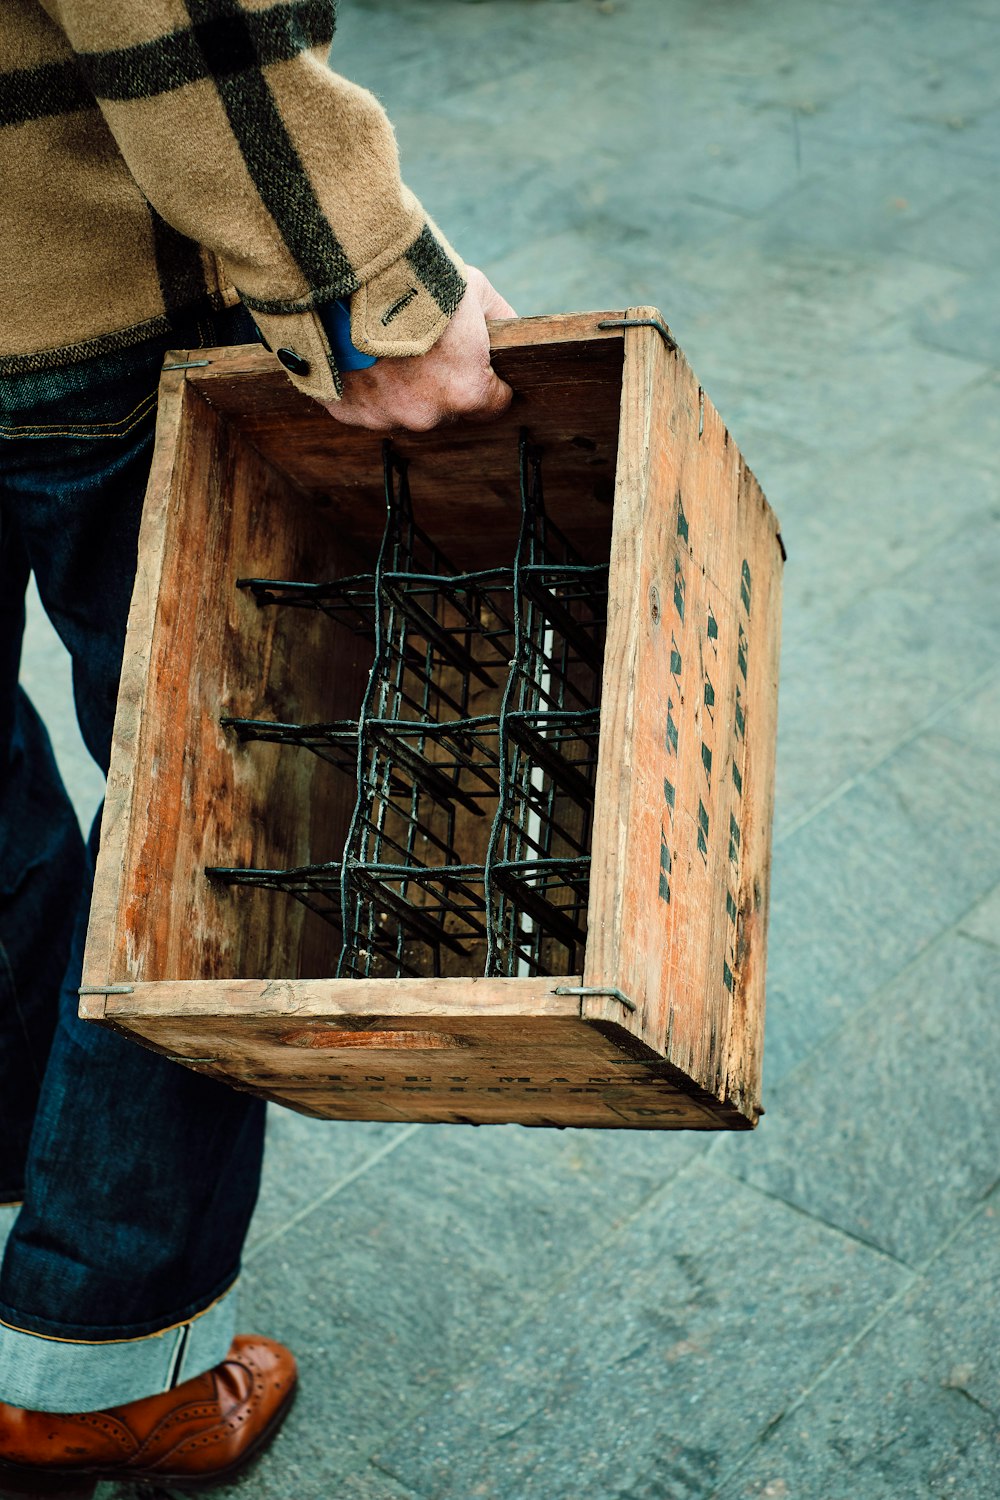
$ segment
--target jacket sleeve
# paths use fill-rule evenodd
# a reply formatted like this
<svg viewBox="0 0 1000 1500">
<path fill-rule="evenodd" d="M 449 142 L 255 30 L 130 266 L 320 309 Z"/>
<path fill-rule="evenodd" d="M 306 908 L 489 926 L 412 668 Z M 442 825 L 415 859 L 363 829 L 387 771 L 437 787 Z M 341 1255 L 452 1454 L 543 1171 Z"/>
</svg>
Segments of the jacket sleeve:
<svg viewBox="0 0 1000 1500">
<path fill-rule="evenodd" d="M 352 341 L 360 351 L 380 357 L 421 354 L 436 341 L 465 291 L 464 267 L 401 179 L 393 130 L 376 97 L 326 67 L 337 0 L 41 0 L 65 34 L 131 174 L 155 210 L 169 225 L 216 255 L 272 348 L 293 351 L 299 368 L 289 372 L 299 388 L 327 400 L 339 394 L 340 380 L 317 308 L 349 297 Z"/>
</svg>

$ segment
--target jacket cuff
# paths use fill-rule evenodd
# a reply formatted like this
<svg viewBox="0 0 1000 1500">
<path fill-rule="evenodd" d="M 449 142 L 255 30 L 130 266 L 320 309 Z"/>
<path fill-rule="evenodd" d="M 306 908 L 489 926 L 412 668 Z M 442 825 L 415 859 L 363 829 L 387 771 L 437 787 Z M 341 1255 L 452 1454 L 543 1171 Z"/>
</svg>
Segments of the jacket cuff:
<svg viewBox="0 0 1000 1500">
<path fill-rule="evenodd" d="M 440 336 L 461 301 L 466 289 L 465 266 L 429 218 L 414 241 L 403 253 L 363 281 L 351 297 L 351 337 L 356 349 L 379 358 L 411 356 L 426 353 Z"/>
<path fill-rule="evenodd" d="M 350 294 L 350 334 L 355 350 L 376 358 L 413 356 L 426 353 L 440 336 L 461 301 L 466 289 L 465 266 L 429 219 L 405 251 L 386 264 L 381 265 Z M 342 392 L 341 373 L 319 310 L 313 308 L 278 312 L 262 310 L 256 299 L 245 298 L 266 348 L 272 350 L 296 387 L 306 394 L 324 402 L 339 399 Z"/>
<path fill-rule="evenodd" d="M 294 385 L 306 395 L 327 402 L 339 399 L 342 392 L 341 376 L 331 349 L 330 342 L 318 312 L 314 310 L 283 313 L 263 312 L 253 308 L 251 313 L 265 348 L 271 351 L 282 365 Z"/>
</svg>

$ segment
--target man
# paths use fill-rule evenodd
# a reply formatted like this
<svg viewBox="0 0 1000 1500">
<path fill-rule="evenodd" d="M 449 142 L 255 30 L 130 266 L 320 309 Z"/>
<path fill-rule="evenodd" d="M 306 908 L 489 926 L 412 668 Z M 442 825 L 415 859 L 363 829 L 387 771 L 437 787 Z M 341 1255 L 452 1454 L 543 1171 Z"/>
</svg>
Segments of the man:
<svg viewBox="0 0 1000 1500">
<path fill-rule="evenodd" d="M 17 1492 L 75 1477 L 153 1476 L 181 1483 L 230 1476 L 269 1439 L 286 1412 L 295 1387 L 294 1358 L 278 1344 L 252 1335 L 234 1340 L 234 1282 L 259 1179 L 264 1114 L 260 1104 L 76 1019 L 76 997 L 98 825 L 85 848 L 40 721 L 17 683 L 25 584 L 32 569 L 46 610 L 72 656 L 76 707 L 85 743 L 105 772 L 164 350 L 261 338 L 298 386 L 339 420 L 380 430 L 500 414 L 511 394 L 490 368 L 486 317 L 513 313 L 480 273 L 462 265 L 400 179 L 392 129 L 374 97 L 326 69 L 334 3 L 324 0 L 5 0 L 0 18 L 0 523 L 0 1202 L 21 1203 L 0 1274 L 0 1484 Z"/>
</svg>

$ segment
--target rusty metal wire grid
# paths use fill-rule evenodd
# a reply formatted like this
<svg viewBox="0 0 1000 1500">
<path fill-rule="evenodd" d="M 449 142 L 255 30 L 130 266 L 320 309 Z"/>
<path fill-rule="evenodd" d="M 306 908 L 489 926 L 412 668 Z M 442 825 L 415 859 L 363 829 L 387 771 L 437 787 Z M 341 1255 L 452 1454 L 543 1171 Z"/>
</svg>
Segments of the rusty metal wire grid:
<svg viewBox="0 0 1000 1500">
<path fill-rule="evenodd" d="M 574 973 L 582 968 L 590 869 L 590 837 L 598 747 L 608 567 L 584 563 L 545 512 L 541 456 L 524 433 L 519 443 L 520 523 L 513 561 L 477 572 L 459 572 L 414 520 L 408 465 L 387 443 L 383 452 L 386 522 L 374 572 L 319 583 L 255 578 L 237 580 L 265 608 L 320 610 L 372 644 L 373 662 L 357 718 L 306 724 L 224 717 L 221 723 L 243 742 L 273 742 L 313 752 L 356 781 L 357 794 L 341 859 L 284 870 L 212 867 L 206 873 L 215 881 L 286 891 L 326 918 L 341 934 L 337 976 L 394 977 L 480 972 L 502 976 Z"/>
</svg>

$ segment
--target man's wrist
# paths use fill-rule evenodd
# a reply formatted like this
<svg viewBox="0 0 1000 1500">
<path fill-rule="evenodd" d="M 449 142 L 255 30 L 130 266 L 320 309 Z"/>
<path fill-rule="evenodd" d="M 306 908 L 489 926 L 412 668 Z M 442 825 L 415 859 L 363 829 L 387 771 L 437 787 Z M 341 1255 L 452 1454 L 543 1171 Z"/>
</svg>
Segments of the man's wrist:
<svg viewBox="0 0 1000 1500">
<path fill-rule="evenodd" d="M 275 315 L 253 311 L 254 324 L 260 343 L 277 358 L 293 381 L 304 393 L 321 400 L 338 399 L 343 373 L 369 368 L 378 362 L 376 357 L 357 350 L 351 338 L 351 318 L 349 300 L 344 298 L 320 306 L 310 311 Z"/>
<path fill-rule="evenodd" d="M 332 358 L 341 374 L 370 367 L 377 363 L 376 356 L 364 353 L 356 348 L 351 337 L 351 314 L 348 299 L 341 298 L 317 309 L 317 313 L 329 341 Z"/>
</svg>

